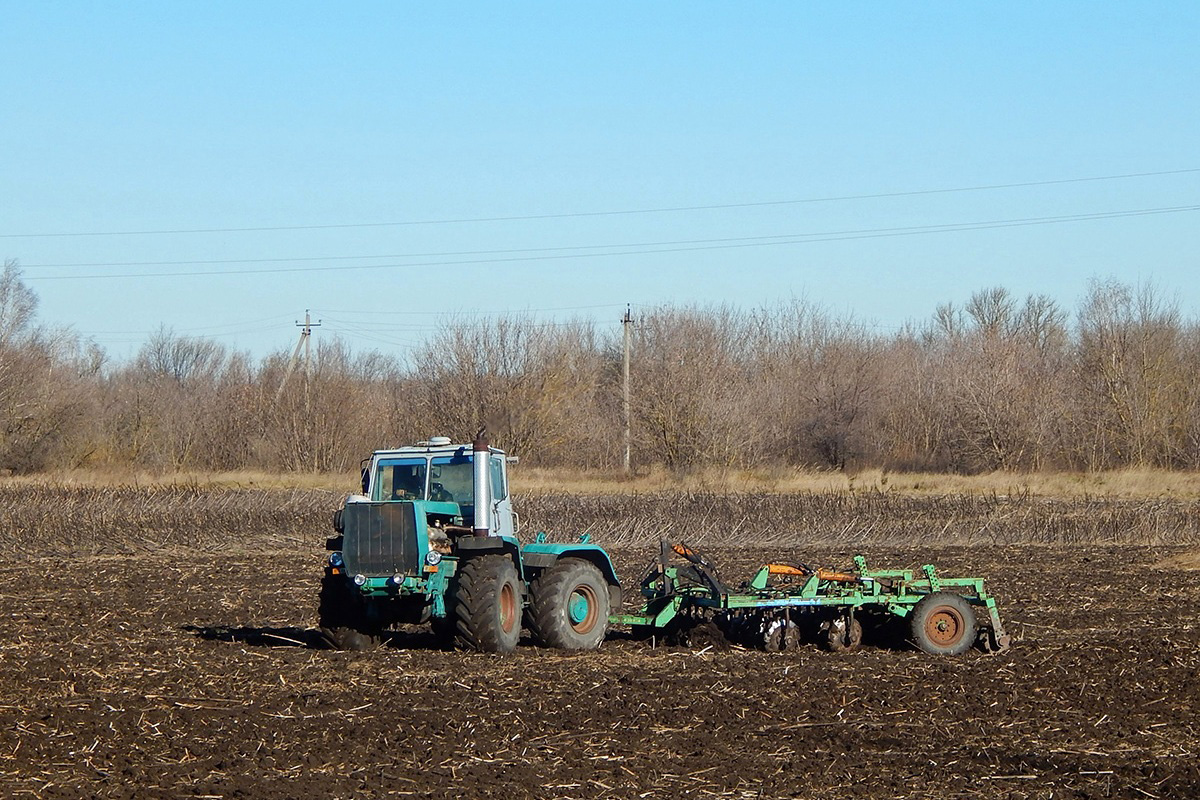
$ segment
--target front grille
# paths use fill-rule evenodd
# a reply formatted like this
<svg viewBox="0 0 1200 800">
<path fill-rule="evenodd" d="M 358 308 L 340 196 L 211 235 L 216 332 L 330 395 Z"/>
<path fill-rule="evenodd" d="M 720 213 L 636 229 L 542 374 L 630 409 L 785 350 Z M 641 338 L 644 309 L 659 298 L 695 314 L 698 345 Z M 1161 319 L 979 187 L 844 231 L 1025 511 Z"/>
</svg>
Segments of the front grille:
<svg viewBox="0 0 1200 800">
<path fill-rule="evenodd" d="M 407 502 L 393 502 L 371 503 L 347 503 L 343 512 L 344 537 L 343 556 L 349 574 L 388 575 L 399 573 L 415 574 L 420 566 L 420 555 L 417 543 L 414 505 Z"/>
</svg>

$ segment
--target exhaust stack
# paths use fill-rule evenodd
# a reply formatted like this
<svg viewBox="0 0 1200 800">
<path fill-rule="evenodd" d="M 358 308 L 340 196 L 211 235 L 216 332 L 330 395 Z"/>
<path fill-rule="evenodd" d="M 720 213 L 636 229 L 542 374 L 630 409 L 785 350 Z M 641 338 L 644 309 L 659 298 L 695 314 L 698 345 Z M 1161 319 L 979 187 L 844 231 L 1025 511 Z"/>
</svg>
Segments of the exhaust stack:
<svg viewBox="0 0 1200 800">
<path fill-rule="evenodd" d="M 486 434 L 486 427 L 479 430 L 472 444 L 474 508 L 474 525 L 473 532 L 476 537 L 492 536 L 492 494 L 490 480 L 490 449 Z"/>
</svg>

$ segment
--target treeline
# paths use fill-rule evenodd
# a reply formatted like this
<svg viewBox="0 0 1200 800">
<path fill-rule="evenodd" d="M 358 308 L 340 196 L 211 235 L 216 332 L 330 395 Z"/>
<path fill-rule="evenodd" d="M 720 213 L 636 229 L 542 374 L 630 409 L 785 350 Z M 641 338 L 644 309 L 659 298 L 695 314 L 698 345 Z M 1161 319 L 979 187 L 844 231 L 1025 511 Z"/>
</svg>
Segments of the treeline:
<svg viewBox="0 0 1200 800">
<path fill-rule="evenodd" d="M 766 468 L 802 466 L 962 472 L 1057 469 L 1092 470 L 1140 466 L 1173 469 L 1200 469 L 1200 325 L 1150 287 L 1095 282 L 1078 308 L 1068 311 L 1044 296 L 1017 298 L 1001 287 L 980 291 L 964 306 L 941 305 L 932 319 L 893 333 L 833 314 L 800 300 L 758 310 L 662 307 L 641 314 L 632 331 L 632 430 L 634 466 L 686 470 L 705 467 Z M 38 325 L 35 298 L 11 262 L 0 277 L 0 469 L 23 473 L 66 467 L 98 466 L 161 470 L 349 471 L 372 449 L 446 434 L 462 441 L 486 421 L 494 441 L 533 465 L 598 470 L 619 470 L 622 460 L 622 342 L 620 330 L 587 322 L 541 323 L 520 317 L 450 323 L 403 358 L 377 352 L 355 352 L 336 338 L 316 343 L 310 368 L 289 373 L 290 348 L 257 360 L 210 340 L 159 330 L 128 363 L 112 363 L 101 349 L 71 332 Z"/>
</svg>

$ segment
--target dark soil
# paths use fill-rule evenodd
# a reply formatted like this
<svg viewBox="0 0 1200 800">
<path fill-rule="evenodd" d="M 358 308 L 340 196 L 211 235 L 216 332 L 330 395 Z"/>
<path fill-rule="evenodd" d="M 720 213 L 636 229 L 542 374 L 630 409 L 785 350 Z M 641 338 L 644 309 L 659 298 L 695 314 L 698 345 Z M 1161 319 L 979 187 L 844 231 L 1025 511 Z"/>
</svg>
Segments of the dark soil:
<svg viewBox="0 0 1200 800">
<path fill-rule="evenodd" d="M 1007 655 L 936 658 L 902 647 L 865 646 L 860 652 L 835 656 L 812 647 L 777 655 L 735 648 L 694 651 L 614 637 L 597 652 L 571 655 L 527 645 L 506 658 L 438 650 L 427 633 L 400 633 L 378 651 L 355 654 L 320 649 L 313 627 L 323 552 L 205 555 L 186 552 L 5 561 L 0 567 L 0 593 L 7 623 L 0 645 L 0 796 L 57 798 L 692 797 L 921 797 L 1183 798 L 1200 796 L 1200 734 L 1194 714 L 1200 689 L 1200 573 L 1153 566 L 1175 550 L 1128 547 L 1026 547 L 866 551 L 874 567 L 914 567 L 932 560 L 947 574 L 986 576 L 1016 643 Z M 848 567 L 848 552 L 712 550 L 728 578 L 746 576 L 767 556 Z M 647 552 L 620 551 L 618 566 L 627 585 L 635 585 Z"/>
</svg>

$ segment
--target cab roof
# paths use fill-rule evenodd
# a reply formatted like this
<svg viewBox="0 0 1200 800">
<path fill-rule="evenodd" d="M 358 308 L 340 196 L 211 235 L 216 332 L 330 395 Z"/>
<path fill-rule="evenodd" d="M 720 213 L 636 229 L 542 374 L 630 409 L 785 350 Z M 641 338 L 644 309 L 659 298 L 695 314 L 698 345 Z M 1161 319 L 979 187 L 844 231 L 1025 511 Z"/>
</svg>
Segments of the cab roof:
<svg viewBox="0 0 1200 800">
<path fill-rule="evenodd" d="M 436 438 L 430 441 L 388 449 L 374 451 L 373 457 L 384 457 L 421 456 L 432 455 L 453 455 L 472 450 L 472 443 L 452 443 L 448 439 L 439 442 Z M 489 447 L 489 451 L 493 454 L 503 455 L 504 451 L 494 447 Z"/>
</svg>

